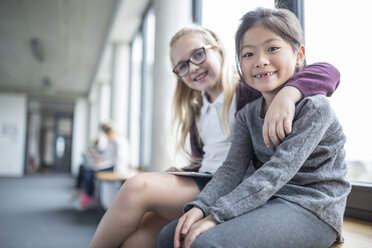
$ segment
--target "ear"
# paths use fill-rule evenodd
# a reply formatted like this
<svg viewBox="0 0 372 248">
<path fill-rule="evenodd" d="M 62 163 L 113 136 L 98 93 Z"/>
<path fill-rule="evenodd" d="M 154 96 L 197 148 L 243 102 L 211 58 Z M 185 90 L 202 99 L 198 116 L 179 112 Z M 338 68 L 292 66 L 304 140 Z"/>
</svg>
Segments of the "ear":
<svg viewBox="0 0 372 248">
<path fill-rule="evenodd" d="M 304 45 L 301 45 L 299 50 L 297 54 L 297 55 L 296 67 L 300 68 L 303 63 L 305 59 L 305 49 Z"/>
</svg>

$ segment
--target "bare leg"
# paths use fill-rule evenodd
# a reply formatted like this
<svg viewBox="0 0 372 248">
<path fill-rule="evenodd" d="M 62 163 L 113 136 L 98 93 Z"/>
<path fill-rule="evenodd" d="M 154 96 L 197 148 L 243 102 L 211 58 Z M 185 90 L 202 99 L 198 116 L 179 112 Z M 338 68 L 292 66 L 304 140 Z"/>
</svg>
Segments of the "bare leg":
<svg viewBox="0 0 372 248">
<path fill-rule="evenodd" d="M 90 246 L 91 248 L 114 247 L 119 247 L 137 228 L 141 222 L 146 212 L 152 211 L 157 215 L 169 221 L 179 217 L 182 213 L 182 208 L 184 204 L 192 200 L 195 195 L 200 191 L 192 179 L 185 177 L 181 177 L 168 174 L 152 173 L 143 173 L 132 178 L 125 182 L 119 191 L 113 203 L 103 217 L 97 229 Z"/>
<path fill-rule="evenodd" d="M 131 235 L 125 241 L 121 248 L 156 248 L 157 238 L 160 231 L 165 225 L 169 223 L 169 220 L 165 219 L 158 215 L 152 212 L 149 212 L 145 214 L 140 225 L 136 231 Z"/>
</svg>

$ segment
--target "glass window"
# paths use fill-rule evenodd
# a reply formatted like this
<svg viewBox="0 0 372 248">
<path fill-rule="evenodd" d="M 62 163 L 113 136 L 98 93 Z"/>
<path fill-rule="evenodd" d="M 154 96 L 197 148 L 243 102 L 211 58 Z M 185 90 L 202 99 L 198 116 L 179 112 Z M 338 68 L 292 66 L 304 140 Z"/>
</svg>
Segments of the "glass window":
<svg viewBox="0 0 372 248">
<path fill-rule="evenodd" d="M 370 108 L 372 105 L 372 97 L 371 99 L 372 86 L 371 79 L 367 76 L 370 69 L 370 59 L 372 56 L 372 51 L 367 48 L 372 42 L 372 32 L 368 24 L 371 23 L 370 5 L 368 1 L 361 0 L 349 1 L 333 1 L 314 0 L 310 1 L 305 1 L 305 25 L 306 55 L 308 63 L 322 61 L 330 63 L 337 67 L 341 74 L 341 83 L 337 90 L 332 97 L 330 101 L 337 115 L 343 126 L 347 139 L 346 145 L 347 161 L 349 168 L 348 179 L 372 183 L 372 155 L 370 143 L 372 139 L 372 117 Z"/>
<path fill-rule="evenodd" d="M 231 58 L 231 62 L 234 62 L 234 53 L 235 49 L 234 40 L 235 32 L 239 24 L 239 20 L 245 13 L 258 7 L 263 7 L 274 8 L 274 0 L 228 0 L 230 1 L 222 0 L 203 0 L 202 11 L 202 25 L 207 28 L 209 28 L 213 31 L 217 33 L 220 37 L 228 50 Z"/>
<path fill-rule="evenodd" d="M 142 80 L 141 67 L 143 52 L 142 48 L 143 46 L 143 41 L 142 37 L 139 33 L 134 40 L 131 47 L 131 69 L 130 92 L 130 111 L 128 139 L 129 139 L 131 146 L 131 157 L 132 163 L 131 163 L 134 167 L 138 167 L 140 163 L 139 161 L 140 133 L 141 95 L 141 84 Z"/>
<path fill-rule="evenodd" d="M 151 135 L 152 125 L 152 107 L 153 101 L 152 97 L 153 87 L 153 75 L 155 35 L 155 17 L 152 7 L 147 13 L 144 19 L 143 26 L 144 51 L 143 72 L 142 92 L 141 96 L 142 100 L 141 123 L 141 137 L 140 158 L 140 162 L 141 166 L 149 166 L 151 162 L 151 141 L 152 133 Z"/>
</svg>

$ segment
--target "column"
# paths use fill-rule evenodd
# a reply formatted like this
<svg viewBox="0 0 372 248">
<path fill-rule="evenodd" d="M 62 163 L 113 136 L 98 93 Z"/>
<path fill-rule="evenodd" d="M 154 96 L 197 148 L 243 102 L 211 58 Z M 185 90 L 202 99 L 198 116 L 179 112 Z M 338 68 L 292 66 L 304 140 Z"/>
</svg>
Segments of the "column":
<svg viewBox="0 0 372 248">
<path fill-rule="evenodd" d="M 181 0 L 177 1 L 171 0 L 154 0 L 154 8 L 156 21 L 155 34 L 155 53 L 154 76 L 153 99 L 153 114 L 152 137 L 152 144 L 151 159 L 152 163 L 150 169 L 160 171 L 172 166 L 174 154 L 170 154 L 169 144 L 171 144 L 170 130 L 171 102 L 175 86 L 175 78 L 172 74 L 169 61 L 169 42 L 174 33 L 186 25 L 191 24 L 192 15 L 191 8 L 192 1 L 188 0 Z"/>
</svg>

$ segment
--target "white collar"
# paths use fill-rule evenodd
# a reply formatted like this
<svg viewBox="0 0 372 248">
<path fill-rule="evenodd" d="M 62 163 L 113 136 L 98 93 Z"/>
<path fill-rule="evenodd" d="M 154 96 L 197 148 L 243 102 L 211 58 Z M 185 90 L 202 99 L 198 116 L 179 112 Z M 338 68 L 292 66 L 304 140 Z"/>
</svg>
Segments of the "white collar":
<svg viewBox="0 0 372 248">
<path fill-rule="evenodd" d="M 208 100 L 206 95 L 204 93 L 203 98 L 203 104 L 201 110 L 201 114 L 205 114 L 211 106 L 214 106 L 218 104 L 223 104 L 224 97 L 224 93 L 222 91 L 221 93 L 216 99 L 213 103 L 210 103 Z"/>
</svg>

